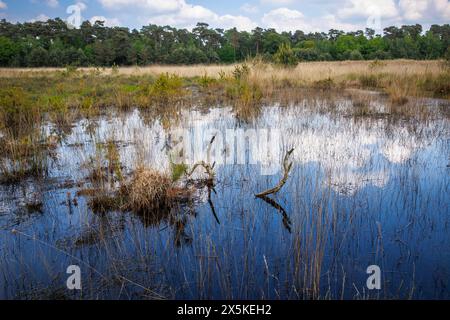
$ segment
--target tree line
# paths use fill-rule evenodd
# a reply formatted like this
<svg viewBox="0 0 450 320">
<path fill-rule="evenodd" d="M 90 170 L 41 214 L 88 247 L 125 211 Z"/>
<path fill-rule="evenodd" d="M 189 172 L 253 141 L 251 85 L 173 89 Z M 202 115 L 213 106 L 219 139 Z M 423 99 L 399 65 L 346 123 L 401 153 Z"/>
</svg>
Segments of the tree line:
<svg viewBox="0 0 450 320">
<path fill-rule="evenodd" d="M 450 57 L 450 24 L 433 25 L 425 32 L 420 24 L 397 27 L 393 26 L 385 28 L 382 35 L 377 35 L 373 29 L 368 29 L 349 32 L 332 29 L 327 32 L 306 33 L 299 30 L 292 32 L 278 32 L 274 29 L 256 28 L 250 32 L 239 31 L 235 28 L 227 30 L 214 28 L 205 23 L 198 23 L 192 31 L 167 26 L 147 25 L 138 30 L 121 27 L 108 27 L 100 20 L 92 24 L 88 21 L 83 22 L 79 28 L 69 28 L 64 20 L 57 18 L 42 22 L 10 23 L 4 19 L 0 21 L 0 65 L 4 67 L 35 67 L 94 66 L 170 64 L 231 63 L 258 56 L 268 61 L 284 64 L 294 64 L 300 61 L 316 61 L 390 59 L 404 58 L 411 59 L 436 59 Z"/>
</svg>

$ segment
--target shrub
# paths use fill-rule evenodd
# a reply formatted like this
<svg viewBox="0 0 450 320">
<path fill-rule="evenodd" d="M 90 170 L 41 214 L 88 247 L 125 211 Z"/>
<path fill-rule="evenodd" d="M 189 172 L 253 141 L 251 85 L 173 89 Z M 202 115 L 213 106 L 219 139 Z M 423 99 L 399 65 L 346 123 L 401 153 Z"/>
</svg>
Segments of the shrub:
<svg viewBox="0 0 450 320">
<path fill-rule="evenodd" d="M 0 90 L 0 127 L 8 127 L 18 134 L 25 131 L 29 131 L 28 129 L 34 128 L 40 121 L 41 114 L 38 107 L 33 102 L 31 98 L 22 88 L 16 87 Z"/>
<path fill-rule="evenodd" d="M 250 69 L 247 64 L 243 64 L 241 65 L 239 67 L 239 65 L 235 67 L 235 68 L 233 71 L 233 75 L 235 79 L 235 80 L 239 81 L 242 80 L 247 79 L 250 73 Z"/>
<path fill-rule="evenodd" d="M 164 73 L 159 76 L 156 80 L 149 88 L 149 95 L 155 102 L 160 103 L 165 103 L 173 101 L 178 99 L 183 96 L 185 92 L 183 88 L 183 82 L 181 78 L 174 74 L 170 75 L 168 73 Z"/>
<path fill-rule="evenodd" d="M 364 58 L 362 54 L 361 54 L 359 50 L 354 50 L 350 52 L 349 57 L 350 60 L 363 60 Z"/>
<path fill-rule="evenodd" d="M 316 61 L 321 60 L 326 57 L 322 57 L 318 51 L 314 48 L 301 48 L 299 49 L 294 49 L 295 54 L 298 60 L 301 61 Z M 331 61 L 331 57 L 330 55 L 330 59 Z"/>
<path fill-rule="evenodd" d="M 298 61 L 296 56 L 294 52 L 289 44 L 282 44 L 279 48 L 277 52 L 275 53 L 274 58 L 275 63 L 276 63 L 283 66 L 293 66 L 297 65 Z"/>
</svg>

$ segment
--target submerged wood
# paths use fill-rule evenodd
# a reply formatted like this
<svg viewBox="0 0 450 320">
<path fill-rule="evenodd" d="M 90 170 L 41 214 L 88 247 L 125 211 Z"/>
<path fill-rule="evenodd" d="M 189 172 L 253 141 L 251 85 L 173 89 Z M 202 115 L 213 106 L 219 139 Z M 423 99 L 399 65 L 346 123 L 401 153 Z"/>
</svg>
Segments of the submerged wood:
<svg viewBox="0 0 450 320">
<path fill-rule="evenodd" d="M 289 173 L 292 167 L 292 162 L 288 162 L 290 156 L 294 150 L 294 148 L 293 148 L 287 152 L 284 158 L 283 165 L 284 173 L 282 178 L 279 183 L 275 187 L 262 192 L 255 195 L 257 197 L 262 197 L 279 192 L 286 182 L 289 177 Z"/>
<path fill-rule="evenodd" d="M 192 175 L 198 167 L 203 167 L 208 175 L 210 181 L 213 181 L 215 176 L 214 171 L 215 163 L 211 164 L 210 163 L 210 154 L 212 145 L 215 140 L 216 136 L 213 136 L 209 143 L 207 150 L 207 161 L 201 161 L 196 163 L 189 172 L 186 173 L 188 177 L 191 177 Z"/>
</svg>

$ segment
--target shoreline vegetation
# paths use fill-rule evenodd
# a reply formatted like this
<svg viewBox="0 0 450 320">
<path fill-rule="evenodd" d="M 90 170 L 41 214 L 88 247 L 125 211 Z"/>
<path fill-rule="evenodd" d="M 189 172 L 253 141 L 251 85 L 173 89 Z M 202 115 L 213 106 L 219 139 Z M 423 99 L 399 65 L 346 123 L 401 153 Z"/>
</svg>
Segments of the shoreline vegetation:
<svg viewBox="0 0 450 320">
<path fill-rule="evenodd" d="M 351 116 L 427 117 L 427 112 L 417 101 L 424 97 L 450 99 L 450 77 L 449 66 L 446 61 L 414 61 L 410 60 L 322 62 L 301 63 L 294 67 L 283 67 L 266 63 L 259 59 L 253 59 L 241 64 L 230 65 L 156 66 L 128 68 L 82 68 L 68 67 L 64 69 L 0 69 L 0 136 L 3 159 L 0 165 L 2 183 L 14 182 L 29 176 L 41 176 L 46 170 L 46 155 L 52 147 L 56 147 L 61 139 L 61 135 L 48 136 L 41 127 L 46 122 L 54 123 L 61 133 L 69 129 L 74 120 L 82 118 L 92 118 L 106 112 L 109 107 L 125 111 L 136 108 L 150 112 L 168 126 L 177 115 L 180 107 L 232 105 L 237 118 L 247 120 L 257 115 L 262 105 L 273 103 L 288 105 L 309 97 L 313 90 L 321 95 L 351 96 L 354 106 Z M 371 95 L 358 89 L 380 92 L 386 97 L 389 108 L 388 112 L 382 115 L 371 110 Z M 357 89 L 354 93 L 348 89 Z"/>
<path fill-rule="evenodd" d="M 224 65 L 158 65 L 143 67 L 81 68 L 72 67 L 62 68 L 0 68 L 1 97 L 5 98 L 11 91 L 18 90 L 35 102 L 45 106 L 44 100 L 57 100 L 70 106 L 82 105 L 130 107 L 145 107 L 170 101 L 174 102 L 191 94 L 197 92 L 207 95 L 211 93 L 230 98 L 239 98 L 259 103 L 262 98 L 276 98 L 276 92 L 282 89 L 292 91 L 299 89 L 320 89 L 324 90 L 353 88 L 366 89 L 383 92 L 398 104 L 405 104 L 408 97 L 422 97 L 450 99 L 450 64 L 444 60 L 418 61 L 414 60 L 310 62 L 299 63 L 295 66 L 287 67 L 266 63 L 259 59 L 252 59 L 240 64 Z M 7 107 L 8 101 L 3 100 L 3 104 Z M 97 83 L 96 79 L 101 79 L 102 83 Z"/>
<path fill-rule="evenodd" d="M 232 116 L 241 121 L 249 122 L 256 119 L 264 105 L 291 105 L 306 101 L 314 102 L 301 105 L 318 113 L 324 113 L 367 120 L 383 118 L 391 122 L 413 119 L 411 131 L 422 130 L 418 123 L 426 123 L 431 119 L 450 116 L 447 103 L 442 109 L 438 104 L 426 105 L 421 98 L 450 99 L 450 75 L 448 62 L 441 60 L 418 61 L 412 60 L 389 60 L 322 62 L 308 62 L 289 67 L 266 63 L 260 59 L 252 59 L 239 64 L 227 65 L 213 65 L 88 68 L 0 69 L 0 184 L 13 185 L 28 181 L 37 185 L 46 184 L 52 170 L 52 161 L 64 152 L 65 138 L 71 135 L 76 120 L 85 119 L 85 134 L 95 136 L 99 116 L 109 114 L 120 120 L 120 114 L 138 109 L 144 123 L 153 123 L 155 119 L 167 131 L 176 126 L 181 114 L 181 108 L 212 108 L 224 106 L 232 107 Z M 64 204 L 70 212 L 78 207 L 109 217 L 105 214 L 133 212 L 151 225 L 166 219 L 168 228 L 174 228 L 174 243 L 192 242 L 187 233 L 186 215 L 177 211 L 182 204 L 194 205 L 196 192 L 207 189 L 207 199 L 213 215 L 220 225 L 210 195 L 215 192 L 215 164 L 207 158 L 191 167 L 166 159 L 169 169 L 162 171 L 145 162 L 145 147 L 138 135 L 130 143 L 136 146 L 136 156 L 126 162 L 121 156 L 120 147 L 114 137 L 114 132 L 108 132 L 105 142 L 92 141 L 92 155 L 86 152 L 85 140 L 77 141 L 73 148 L 80 151 L 78 168 L 84 173 L 80 179 L 70 176 L 65 178 L 73 181 L 70 188 L 61 188 L 66 198 Z M 302 291 L 294 293 L 297 298 L 316 299 L 333 297 L 321 291 L 320 282 L 325 274 L 322 265 L 327 242 L 326 232 L 336 225 L 334 220 L 327 218 L 330 198 L 327 194 L 318 193 L 316 215 L 310 221 L 307 216 L 303 226 L 312 231 L 304 235 L 293 227 L 295 236 L 288 256 L 292 258 L 292 279 L 301 279 L 297 285 Z M 98 237 L 98 253 L 106 247 L 105 262 L 128 267 L 130 263 L 138 263 L 122 255 L 125 247 L 119 247 L 118 251 L 108 252 L 107 235 L 100 233 Z M 289 177 L 288 152 L 286 156 L 285 177 L 278 186 L 263 193 L 261 199 L 280 211 L 285 229 L 291 230 L 291 221 L 283 208 L 263 194 L 279 191 Z M 26 200 L 26 209 L 31 212 L 48 210 L 44 198 L 37 196 Z M 153 266 L 143 257 L 155 259 L 154 252 L 143 252 L 142 256 L 136 255 L 147 269 Z M 92 240 L 89 235 L 74 242 L 79 247 L 89 244 Z M 107 284 L 112 287 L 119 282 L 126 283 L 120 271 L 114 271 L 121 277 Z M 208 286 L 203 286 L 202 279 L 198 297 L 207 296 Z M 343 111 L 339 108 L 341 100 L 347 100 L 349 108 Z M 13 230 L 14 236 L 29 236 L 19 228 Z M 152 299 L 161 297 L 139 285 Z M 141 247 L 139 233 L 130 237 Z M 231 262 L 233 255 L 224 257 L 224 265 Z M 95 286 L 90 289 L 93 296 L 98 297 Z M 336 212 L 332 218 L 344 217 Z M 204 265 L 197 274 L 201 278 Z M 191 177 L 195 169 L 199 176 Z M 165 296 L 175 296 L 172 291 Z"/>
<path fill-rule="evenodd" d="M 381 36 L 370 30 L 350 32 L 331 30 L 327 33 L 280 32 L 258 28 L 251 32 L 214 29 L 201 22 L 192 31 L 149 25 L 139 31 L 84 22 L 80 28 L 69 29 L 61 18 L 41 22 L 15 24 L 0 20 L 0 176 L 2 237 L 1 274 L 7 285 L 0 289 L 0 295 L 39 298 L 45 297 L 106 298 L 113 296 L 132 298 L 250 298 L 275 299 L 414 298 L 448 297 L 448 279 L 442 254 L 449 235 L 445 215 L 447 186 L 442 178 L 448 168 L 448 122 L 450 115 L 450 25 L 432 25 L 427 32 L 419 25 L 386 28 Z M 270 127 L 280 129 L 280 140 L 270 140 L 270 146 L 284 148 L 283 177 L 261 177 L 250 164 L 222 167 L 210 155 L 231 152 L 218 137 L 204 133 L 211 127 L 218 130 Z M 79 295 L 70 296 L 55 275 L 61 275 L 59 268 L 74 257 L 97 273 Z M 188 162 L 186 152 L 172 147 L 181 141 L 173 133 L 182 126 L 197 128 L 209 142 L 204 158 Z M 365 292 L 366 277 L 360 294 L 355 282 L 361 272 L 365 278 L 365 256 L 369 265 L 383 265 L 386 292 Z M 260 152 L 260 164 L 277 161 Z M 429 261 L 438 262 L 432 271 Z M 277 218 L 283 227 L 274 226 Z"/>
</svg>

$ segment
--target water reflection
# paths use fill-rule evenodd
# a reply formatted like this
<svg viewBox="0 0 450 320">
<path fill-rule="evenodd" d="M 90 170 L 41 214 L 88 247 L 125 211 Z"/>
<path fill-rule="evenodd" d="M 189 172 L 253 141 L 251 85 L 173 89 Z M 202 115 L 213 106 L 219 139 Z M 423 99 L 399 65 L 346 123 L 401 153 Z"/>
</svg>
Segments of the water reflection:
<svg viewBox="0 0 450 320">
<path fill-rule="evenodd" d="M 142 286 L 156 288 L 167 298 L 356 298 L 357 292 L 365 292 L 366 266 L 377 263 L 382 266 L 385 288 L 379 293 L 367 293 L 366 297 L 407 298 L 448 298 L 450 249 L 448 180 L 449 121 L 433 103 L 428 106 L 435 115 L 427 121 L 391 121 L 385 117 L 355 119 L 344 115 L 350 101 L 337 101 L 330 112 L 320 111 L 306 102 L 290 107 L 270 106 L 263 107 L 254 120 L 239 122 L 231 108 L 223 107 L 206 110 L 181 110 L 172 124 L 157 117 L 149 119 L 137 110 L 125 115 L 106 115 L 94 120 L 81 119 L 65 132 L 62 144 L 57 148 L 47 182 L 28 180 L 17 186 L 0 186 L 0 260 L 0 276 L 5 280 L 0 286 L 0 298 L 12 298 L 38 284 L 53 284 L 54 274 L 64 274 L 60 267 L 72 263 L 71 257 L 82 259 L 103 273 L 118 272 Z M 99 145 L 112 141 L 117 146 L 124 176 L 130 175 L 138 162 L 166 173 L 170 171 L 171 161 L 176 159 L 189 165 L 205 158 L 205 152 L 212 136 L 216 136 L 209 163 L 214 163 L 215 180 L 212 184 L 203 170 L 196 170 L 190 179 L 182 178 L 178 183 L 194 190 L 192 199 L 174 206 L 140 214 L 129 212 L 93 213 L 85 196 L 73 197 L 82 188 L 90 187 L 86 165 L 96 154 Z M 142 287 L 130 285 L 125 289 L 112 280 L 105 290 L 97 291 L 93 285 L 86 297 L 120 297 L 126 289 L 128 297 L 139 298 Z M 274 187 L 282 176 L 282 157 L 291 148 L 295 149 L 292 155 L 292 169 L 288 180 L 274 198 L 253 196 L 258 192 Z M 10 233 L 12 228 L 17 228 L 46 243 L 62 248 L 61 253 Z M 22 287 L 18 284 L 23 277 L 28 277 L 29 285 Z M 46 130 L 56 132 L 50 123 Z M 68 192 L 73 196 L 68 206 Z"/>
</svg>

